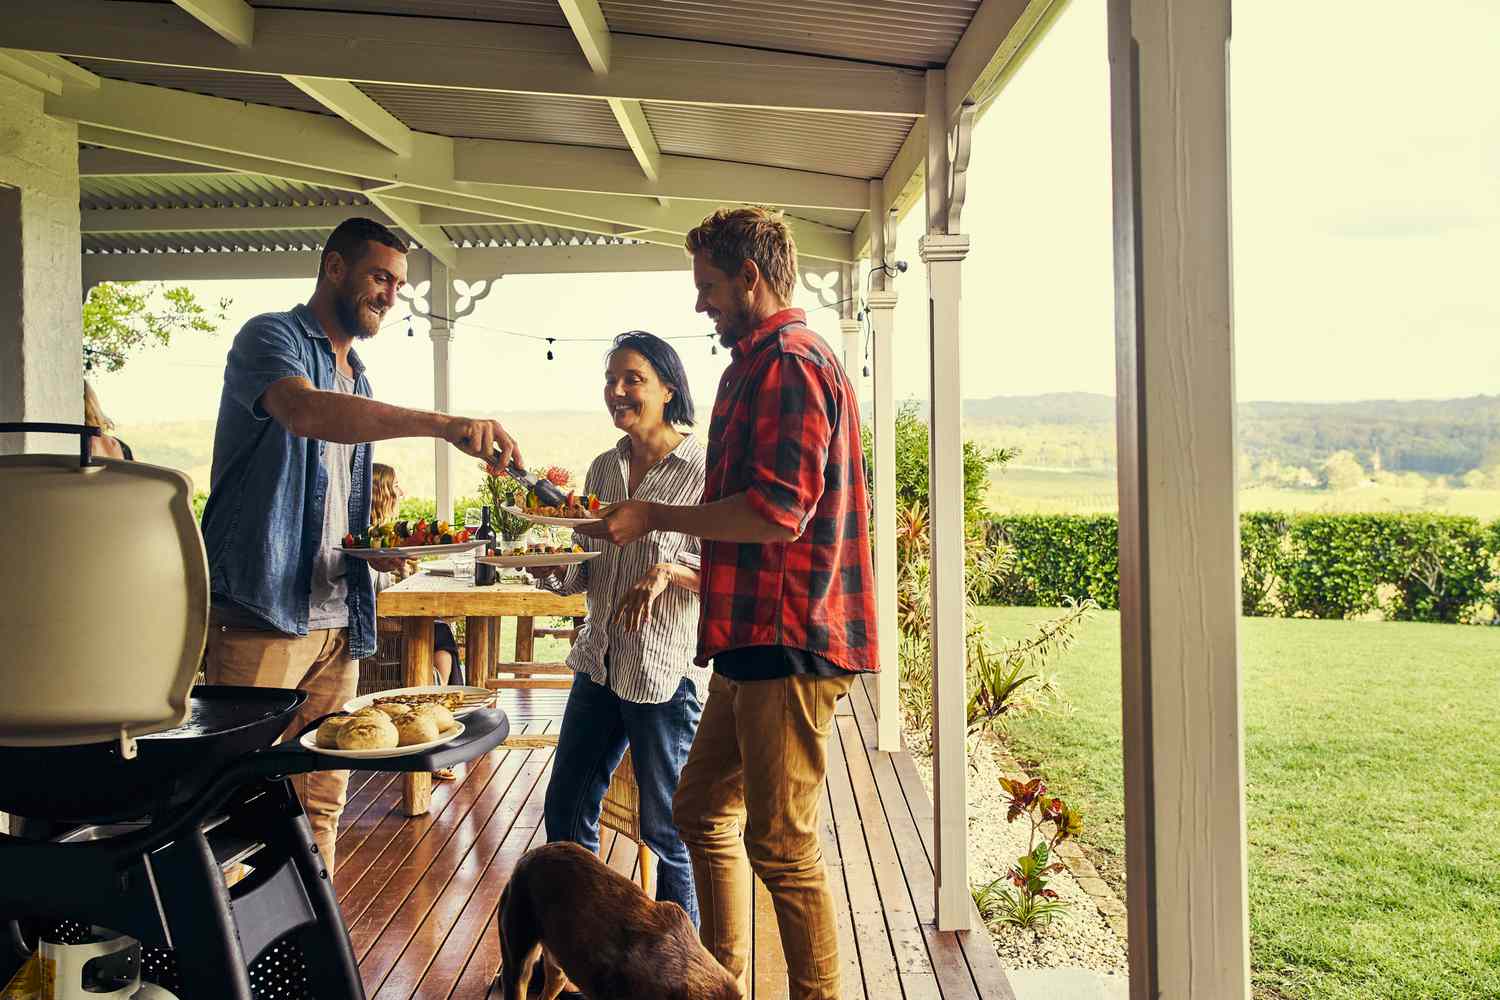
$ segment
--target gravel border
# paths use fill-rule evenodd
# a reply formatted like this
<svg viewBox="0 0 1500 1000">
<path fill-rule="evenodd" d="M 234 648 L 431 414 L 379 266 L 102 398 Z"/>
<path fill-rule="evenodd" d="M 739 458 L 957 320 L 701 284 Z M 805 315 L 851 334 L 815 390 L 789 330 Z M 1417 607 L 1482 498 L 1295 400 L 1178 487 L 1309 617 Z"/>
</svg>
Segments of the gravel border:
<svg viewBox="0 0 1500 1000">
<path fill-rule="evenodd" d="M 1081 967 L 1108 974 L 1127 975 L 1124 908 L 1075 843 L 1063 842 L 1057 853 L 1070 870 L 1056 874 L 1050 885 L 1070 907 L 1038 932 L 994 924 L 987 928 L 1003 964 L 1011 968 L 1040 968 Z M 1003 875 L 1026 848 L 1029 827 L 1024 821 L 1006 822 L 1007 800 L 997 780 L 1003 775 L 1025 778 L 1025 773 L 994 738 L 985 735 L 970 750 L 968 781 L 968 837 L 971 885 L 982 886 Z M 915 749 L 925 744 L 921 738 L 909 733 L 906 744 L 928 794 L 932 795 L 932 757 Z"/>
</svg>

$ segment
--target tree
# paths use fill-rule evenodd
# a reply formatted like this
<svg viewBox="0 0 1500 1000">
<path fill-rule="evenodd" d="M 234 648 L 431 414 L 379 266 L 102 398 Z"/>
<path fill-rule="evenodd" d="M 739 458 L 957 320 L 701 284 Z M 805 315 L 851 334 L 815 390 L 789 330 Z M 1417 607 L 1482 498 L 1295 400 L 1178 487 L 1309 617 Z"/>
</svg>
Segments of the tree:
<svg viewBox="0 0 1500 1000">
<path fill-rule="evenodd" d="M 1350 451 L 1339 451 L 1330 456 L 1324 463 L 1322 469 L 1322 482 L 1329 490 L 1340 491 L 1354 488 L 1362 484 L 1366 478 L 1365 470 L 1356 457 Z"/>
<path fill-rule="evenodd" d="M 1474 469 L 1464 474 L 1461 481 L 1464 487 L 1470 489 L 1483 489 L 1488 485 L 1489 477 L 1482 471 L 1478 469 Z"/>
<path fill-rule="evenodd" d="M 929 509 L 929 428 L 919 415 L 916 402 L 906 401 L 898 408 L 895 424 L 896 482 L 897 498 L 902 505 L 919 504 L 925 510 Z M 991 468 L 1010 462 L 1015 456 L 1014 450 L 987 446 L 967 438 L 963 444 L 964 486 L 964 504 L 966 523 L 973 528 L 988 514 L 985 503 Z M 861 429 L 868 474 L 871 478 L 870 489 L 873 495 L 872 429 L 867 425 Z"/>
<path fill-rule="evenodd" d="M 202 304 L 188 287 L 149 286 L 139 282 L 103 282 L 93 287 L 83 307 L 83 349 L 85 370 L 99 368 L 107 372 L 118 371 L 124 366 L 130 354 L 145 347 L 169 345 L 173 335 L 184 330 L 212 334 L 225 319 L 230 303 L 228 298 L 219 300 L 216 310 Z"/>
</svg>

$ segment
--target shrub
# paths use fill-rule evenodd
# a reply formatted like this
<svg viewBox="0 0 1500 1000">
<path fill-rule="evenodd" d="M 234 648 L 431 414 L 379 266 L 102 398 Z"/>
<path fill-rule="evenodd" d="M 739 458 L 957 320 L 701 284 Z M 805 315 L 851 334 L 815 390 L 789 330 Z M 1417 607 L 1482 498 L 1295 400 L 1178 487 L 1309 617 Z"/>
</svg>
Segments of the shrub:
<svg viewBox="0 0 1500 1000">
<path fill-rule="evenodd" d="M 1285 514 L 1272 512 L 1241 515 L 1242 612 L 1247 615 L 1329 618 L 1351 618 L 1377 611 L 1395 620 L 1457 622 L 1483 619 L 1500 598 L 1500 523 L 1484 525 L 1472 518 L 1432 514 Z M 1002 516 L 991 520 L 990 541 L 1014 551 L 1014 568 L 985 596 L 995 603 L 1062 607 L 1071 599 L 1091 599 L 1105 607 L 1118 607 L 1117 519 L 1112 515 L 1091 516 Z"/>
<path fill-rule="evenodd" d="M 915 401 L 906 401 L 898 408 L 895 423 L 896 489 L 898 502 L 904 506 L 916 504 L 929 509 L 929 428 L 919 415 Z M 970 527 L 978 526 L 988 513 L 984 505 L 991 470 L 1012 460 L 1016 454 L 1012 450 L 987 447 L 967 439 L 963 445 L 965 518 Z M 874 464 L 872 456 L 873 439 L 871 426 L 864 425 L 861 432 L 870 493 L 874 494 Z"/>
<path fill-rule="evenodd" d="M 991 522 L 990 544 L 1004 543 L 1015 551 L 1015 571 L 1004 576 L 986 597 L 994 603 L 1019 605 L 1058 606 L 1089 600 L 1102 607 L 1118 608 L 1118 519 L 1113 515 L 1020 515 L 994 518 Z"/>
<path fill-rule="evenodd" d="M 1051 860 L 1051 853 L 1063 840 L 1076 837 L 1082 832 L 1082 817 L 1059 798 L 1046 795 L 1046 786 L 1040 778 L 1027 781 L 1003 777 L 999 780 L 1009 800 L 1007 819 L 1011 823 L 1024 816 L 1030 823 L 1028 850 L 1006 874 L 975 891 L 975 899 L 986 919 L 995 919 L 1002 923 L 1035 930 L 1067 909 L 1056 891 L 1047 887 L 1051 876 L 1065 870 L 1065 865 Z M 1044 833 L 1043 828 L 1050 825 L 1051 833 Z M 1012 887 L 1002 886 L 1007 879 Z"/>
</svg>

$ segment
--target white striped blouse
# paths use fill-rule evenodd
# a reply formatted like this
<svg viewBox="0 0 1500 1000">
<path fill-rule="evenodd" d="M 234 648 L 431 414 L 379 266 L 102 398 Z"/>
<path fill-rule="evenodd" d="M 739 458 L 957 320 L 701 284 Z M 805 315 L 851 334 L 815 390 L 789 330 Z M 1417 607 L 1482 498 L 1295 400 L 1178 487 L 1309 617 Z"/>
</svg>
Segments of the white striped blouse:
<svg viewBox="0 0 1500 1000">
<path fill-rule="evenodd" d="M 585 590 L 589 613 L 568 658 L 568 665 L 630 702 L 646 704 L 664 703 L 676 693 L 684 676 L 692 679 L 700 701 L 706 698 L 710 670 L 693 665 L 698 643 L 699 594 L 671 584 L 654 602 L 650 619 L 638 632 L 610 622 L 619 598 L 657 563 L 674 563 L 696 570 L 700 568 L 700 546 L 698 538 L 672 532 L 654 532 L 625 547 L 575 534 L 575 543 L 602 555 L 569 568 L 560 582 L 543 585 L 567 595 Z M 705 450 L 690 433 L 680 444 L 644 475 L 633 498 L 675 505 L 700 503 L 705 481 Z M 628 436 L 593 461 L 585 479 L 585 493 L 595 493 L 604 505 L 631 498 L 628 489 L 630 441 Z M 605 654 L 609 663 L 606 677 Z"/>
</svg>

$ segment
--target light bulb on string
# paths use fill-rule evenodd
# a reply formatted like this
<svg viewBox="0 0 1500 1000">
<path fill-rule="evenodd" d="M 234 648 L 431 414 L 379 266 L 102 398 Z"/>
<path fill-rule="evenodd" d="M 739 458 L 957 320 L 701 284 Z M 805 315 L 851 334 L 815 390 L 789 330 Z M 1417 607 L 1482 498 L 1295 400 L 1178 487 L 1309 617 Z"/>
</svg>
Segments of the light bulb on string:
<svg viewBox="0 0 1500 1000">
<path fill-rule="evenodd" d="M 551 346 L 555 343 L 555 338 L 548 337 L 546 341 L 548 345 L 548 349 L 546 353 L 546 359 L 550 361 L 554 360 L 554 354 Z"/>
<path fill-rule="evenodd" d="M 414 330 L 410 314 L 407 318 L 407 337 L 414 337 Z"/>
<path fill-rule="evenodd" d="M 714 338 L 714 334 L 708 334 L 710 341 L 711 351 L 711 355 L 717 355 L 717 344 Z"/>
</svg>

